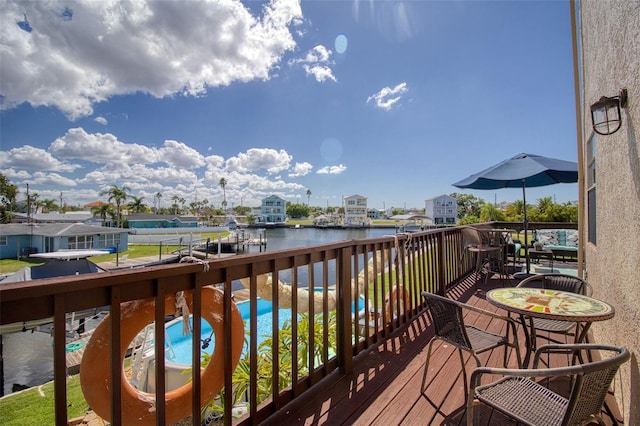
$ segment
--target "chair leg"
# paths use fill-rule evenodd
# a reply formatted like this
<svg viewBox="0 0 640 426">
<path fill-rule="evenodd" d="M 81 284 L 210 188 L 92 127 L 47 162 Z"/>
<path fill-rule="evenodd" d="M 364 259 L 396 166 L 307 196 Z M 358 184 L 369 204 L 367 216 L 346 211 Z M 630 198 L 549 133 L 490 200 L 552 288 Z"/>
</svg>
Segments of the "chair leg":
<svg viewBox="0 0 640 426">
<path fill-rule="evenodd" d="M 426 386 L 426 382 L 428 371 L 433 342 L 438 338 L 436 336 L 429 341 L 428 348 L 427 358 L 425 364 L 425 365 L 421 387 L 421 394 L 425 395 Z"/>
<path fill-rule="evenodd" d="M 463 377 L 463 381 L 465 396 L 465 401 L 467 401 L 469 394 L 468 396 L 467 379 L 466 369 L 465 367 L 464 358 L 462 353 L 462 349 L 458 348 L 459 357 L 461 362 L 462 373 Z M 480 363 L 476 356 L 474 355 L 478 364 L 480 367 Z"/>
</svg>

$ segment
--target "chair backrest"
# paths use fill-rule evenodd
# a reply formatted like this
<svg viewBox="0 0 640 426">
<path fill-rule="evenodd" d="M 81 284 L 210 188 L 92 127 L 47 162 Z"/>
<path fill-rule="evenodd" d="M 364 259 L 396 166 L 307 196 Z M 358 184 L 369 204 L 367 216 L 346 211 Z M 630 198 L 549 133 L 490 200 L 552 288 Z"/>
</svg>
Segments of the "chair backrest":
<svg viewBox="0 0 640 426">
<path fill-rule="evenodd" d="M 583 370 L 578 373 L 574 380 L 565 417 L 562 423 L 564 425 L 574 425 L 583 424 L 593 416 L 599 416 L 600 413 L 611 384 L 620 366 L 629 360 L 630 354 L 625 347 L 602 345 L 594 345 L 595 349 L 614 352 L 616 354 L 605 359 L 577 366 Z M 569 367 L 566 369 L 571 369 L 576 367 Z"/>
<path fill-rule="evenodd" d="M 574 276 L 565 274 L 541 274 L 529 277 L 519 283 L 516 287 L 538 288 L 562 291 L 570 292 L 587 296 L 591 296 L 592 292 L 591 286 L 584 280 Z"/>
<path fill-rule="evenodd" d="M 461 308 L 458 303 L 450 299 L 431 293 L 423 292 L 422 295 L 428 306 L 434 327 L 435 335 L 457 347 L 470 351 L 472 351 L 472 347 L 464 325 L 463 313 Z"/>
<path fill-rule="evenodd" d="M 461 230 L 463 241 L 463 245 L 465 248 L 470 246 L 475 247 L 482 245 L 482 240 L 480 235 L 477 229 L 473 227 L 469 226 L 462 226 Z"/>
</svg>

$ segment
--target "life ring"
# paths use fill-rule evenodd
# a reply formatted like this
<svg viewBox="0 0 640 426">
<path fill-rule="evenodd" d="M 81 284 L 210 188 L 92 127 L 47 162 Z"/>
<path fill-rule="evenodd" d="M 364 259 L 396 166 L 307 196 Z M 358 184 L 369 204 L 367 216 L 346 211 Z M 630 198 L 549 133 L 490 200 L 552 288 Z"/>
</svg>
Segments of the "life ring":
<svg viewBox="0 0 640 426">
<path fill-rule="evenodd" d="M 403 285 L 393 285 L 393 289 L 386 294 L 384 307 L 386 320 L 389 321 L 391 320 L 391 314 L 392 304 L 394 309 L 398 308 L 397 301 L 400 297 L 400 314 L 406 312 L 411 307 L 410 300 L 410 296 L 408 292 Z"/>
<path fill-rule="evenodd" d="M 80 377 L 81 387 L 87 402 L 93 411 L 105 420 L 110 421 L 110 390 L 111 386 L 109 345 L 110 341 L 110 326 L 107 316 L 96 328 L 85 349 L 80 368 Z M 218 289 L 206 287 L 202 289 L 202 316 L 211 326 L 215 334 L 215 347 L 208 365 L 201 372 L 201 406 L 209 402 L 224 387 L 224 332 L 223 293 Z M 155 394 L 140 391 L 132 386 L 123 374 L 121 384 L 122 393 L 121 402 L 123 424 L 156 425 L 156 407 Z M 121 351 L 120 362 L 123 363 L 127 348 L 139 332 L 155 319 L 154 298 L 123 303 L 121 309 Z M 166 421 L 171 425 L 191 415 L 192 385 L 190 382 L 177 389 L 165 393 Z M 231 318 L 232 370 L 236 368 L 241 354 L 244 342 L 244 324 L 236 304 L 232 303 Z M 165 297 L 165 314 L 173 313 L 176 309 L 176 295 L 172 294 Z M 192 310 L 192 292 L 184 292 L 185 298 L 190 310 Z"/>
</svg>

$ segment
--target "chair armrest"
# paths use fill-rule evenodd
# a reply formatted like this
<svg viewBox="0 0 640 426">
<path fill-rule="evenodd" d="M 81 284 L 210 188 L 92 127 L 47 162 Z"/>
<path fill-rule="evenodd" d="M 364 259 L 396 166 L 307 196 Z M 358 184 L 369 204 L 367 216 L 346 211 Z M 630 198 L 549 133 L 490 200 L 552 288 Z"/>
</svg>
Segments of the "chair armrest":
<svg viewBox="0 0 640 426">
<path fill-rule="evenodd" d="M 515 320 L 509 317 L 498 314 L 475 306 L 469 305 L 457 301 L 453 301 L 457 304 L 464 309 L 482 314 L 497 319 L 502 320 L 510 324 L 515 328 L 517 324 Z"/>
<path fill-rule="evenodd" d="M 468 310 L 488 316 L 497 319 L 502 320 L 510 324 L 515 328 L 517 323 L 511 318 L 506 316 L 500 315 L 490 311 L 471 305 L 466 304 L 452 299 L 448 299 L 448 301 L 460 307 L 460 308 Z M 421 294 L 423 298 L 430 293 L 423 291 Z M 444 297 L 438 295 L 435 296 Z"/>
<path fill-rule="evenodd" d="M 628 351 L 621 347 L 599 344 L 548 344 L 542 346 L 536 350 L 534 361 L 534 368 L 526 369 L 515 369 L 491 367 L 479 367 L 474 369 L 471 376 L 470 385 L 470 389 L 472 396 L 476 387 L 481 384 L 481 379 L 483 375 L 493 375 L 519 377 L 534 378 L 539 378 L 561 376 L 567 376 L 585 372 L 597 368 L 597 365 L 606 362 L 602 360 L 581 364 L 549 368 L 536 368 L 538 362 L 541 355 L 545 353 L 568 354 L 574 354 L 579 351 L 584 350 L 603 350 L 621 353 L 626 352 L 628 357 Z"/>
<path fill-rule="evenodd" d="M 536 351 L 534 355 L 533 368 L 536 369 L 542 355 L 547 354 L 560 354 L 575 355 L 581 351 L 585 350 L 588 351 L 596 350 L 617 351 L 619 348 L 608 345 L 588 343 L 580 343 L 578 344 L 546 344 L 539 347 Z"/>
</svg>

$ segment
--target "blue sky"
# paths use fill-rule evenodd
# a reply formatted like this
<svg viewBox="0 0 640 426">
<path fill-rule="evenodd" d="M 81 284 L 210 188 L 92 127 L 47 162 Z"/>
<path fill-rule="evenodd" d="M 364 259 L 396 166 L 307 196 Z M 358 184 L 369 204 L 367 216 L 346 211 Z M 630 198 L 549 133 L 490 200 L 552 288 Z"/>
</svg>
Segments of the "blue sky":
<svg viewBox="0 0 640 426">
<path fill-rule="evenodd" d="M 218 181 L 225 177 L 227 204 L 256 206 L 265 195 L 277 194 L 292 202 L 307 202 L 307 190 L 311 190 L 310 205 L 340 206 L 342 197 L 358 194 L 367 197 L 370 208 L 423 207 L 425 198 L 455 192 L 471 193 L 488 201 L 511 201 L 522 198 L 520 190 L 470 191 L 457 189 L 451 184 L 522 151 L 576 162 L 577 156 L 569 4 L 565 1 L 312 1 L 274 0 L 269 2 L 209 1 L 174 2 L 170 1 L 59 1 L 8 2 L 0 3 L 0 171 L 21 189 L 19 198 L 26 196 L 26 184 L 40 196 L 76 206 L 100 199 L 99 192 L 111 185 L 126 186 L 150 206 L 159 191 L 166 207 L 175 194 L 189 202 L 206 200 L 219 208 L 223 196 Z M 558 202 L 578 200 L 576 183 L 527 189 L 527 202 L 550 195 Z"/>
</svg>

